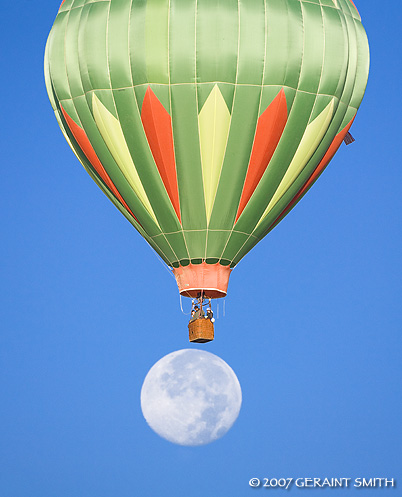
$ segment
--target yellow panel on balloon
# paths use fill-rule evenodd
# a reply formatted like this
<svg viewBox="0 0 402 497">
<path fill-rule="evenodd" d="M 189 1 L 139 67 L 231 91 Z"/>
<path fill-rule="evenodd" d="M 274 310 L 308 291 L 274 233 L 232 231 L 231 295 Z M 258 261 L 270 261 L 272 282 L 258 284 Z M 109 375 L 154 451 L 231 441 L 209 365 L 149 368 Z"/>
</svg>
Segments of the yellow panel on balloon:
<svg viewBox="0 0 402 497">
<path fill-rule="evenodd" d="M 215 85 L 203 106 L 199 114 L 199 126 L 202 168 L 206 211 L 208 223 L 210 219 L 221 172 L 227 143 L 230 123 L 230 113 L 226 103 L 219 89 L 218 85 Z"/>
</svg>

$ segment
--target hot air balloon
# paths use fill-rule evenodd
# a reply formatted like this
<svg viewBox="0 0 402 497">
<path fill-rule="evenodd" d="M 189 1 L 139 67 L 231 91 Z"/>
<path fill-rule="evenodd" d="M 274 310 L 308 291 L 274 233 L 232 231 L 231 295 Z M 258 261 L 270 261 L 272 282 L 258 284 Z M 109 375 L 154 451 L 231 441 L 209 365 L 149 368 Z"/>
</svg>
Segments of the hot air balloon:
<svg viewBox="0 0 402 497">
<path fill-rule="evenodd" d="M 359 13 L 351 0 L 82 0 L 63 0 L 49 36 L 45 56 L 45 76 L 48 93 L 57 119 L 66 139 L 86 170 L 102 190 L 173 271 L 181 296 L 218 298 L 226 295 L 230 272 L 236 265 L 298 202 L 321 174 L 349 132 L 367 85 L 369 62 L 368 42 Z"/>
</svg>

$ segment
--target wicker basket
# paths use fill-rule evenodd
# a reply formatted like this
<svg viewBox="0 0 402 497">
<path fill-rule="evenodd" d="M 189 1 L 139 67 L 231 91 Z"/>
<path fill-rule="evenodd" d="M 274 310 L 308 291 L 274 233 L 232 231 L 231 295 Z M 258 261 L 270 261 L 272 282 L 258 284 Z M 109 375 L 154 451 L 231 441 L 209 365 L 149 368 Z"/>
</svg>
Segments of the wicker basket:
<svg viewBox="0 0 402 497">
<path fill-rule="evenodd" d="M 189 332 L 189 338 L 190 342 L 199 343 L 203 343 L 211 341 L 214 339 L 214 325 L 209 319 L 205 318 L 199 318 L 193 321 L 188 324 Z"/>
</svg>

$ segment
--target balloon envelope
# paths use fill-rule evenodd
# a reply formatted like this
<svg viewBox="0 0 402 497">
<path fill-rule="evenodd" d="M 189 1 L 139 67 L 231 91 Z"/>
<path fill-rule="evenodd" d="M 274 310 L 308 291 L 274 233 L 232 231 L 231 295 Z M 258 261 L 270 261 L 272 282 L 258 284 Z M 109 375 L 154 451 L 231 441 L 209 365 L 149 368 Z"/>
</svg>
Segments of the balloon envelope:
<svg viewBox="0 0 402 497">
<path fill-rule="evenodd" d="M 363 97 L 368 77 L 369 56 L 367 40 L 358 11 L 351 0 L 248 0 L 186 0 L 63 0 L 47 43 L 45 61 L 46 84 L 56 117 L 68 142 L 91 177 L 169 266 L 173 268 L 181 293 L 192 296 L 203 288 L 211 298 L 225 295 L 231 268 L 283 218 L 313 184 L 329 162 L 347 134 Z"/>
</svg>

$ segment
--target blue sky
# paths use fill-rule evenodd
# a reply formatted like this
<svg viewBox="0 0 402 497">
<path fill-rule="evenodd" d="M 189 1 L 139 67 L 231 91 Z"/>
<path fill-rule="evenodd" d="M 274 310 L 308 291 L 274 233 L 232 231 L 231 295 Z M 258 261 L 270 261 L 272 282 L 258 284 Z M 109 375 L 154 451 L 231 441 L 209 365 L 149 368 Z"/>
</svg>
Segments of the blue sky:
<svg viewBox="0 0 402 497">
<path fill-rule="evenodd" d="M 127 497 L 132 496 L 241 497 L 270 491 L 248 487 L 250 478 L 342 478 L 394 477 L 402 488 L 401 245 L 402 176 L 400 160 L 401 2 L 356 1 L 369 37 L 372 59 L 368 90 L 352 129 L 356 144 L 342 147 L 320 180 L 291 214 L 240 263 L 231 276 L 225 315 L 216 321 L 216 340 L 202 348 L 221 357 L 235 370 L 243 390 L 243 407 L 235 426 L 224 438 L 208 446 L 195 448 L 175 446 L 151 432 L 140 411 L 140 389 L 147 372 L 158 359 L 175 350 L 187 347 L 187 317 L 181 313 L 175 280 L 131 226 L 96 187 L 68 147 L 56 123 L 45 90 L 42 67 L 45 41 L 58 9 L 58 2 L 9 2 L 3 8 L 1 40 L 3 62 L 2 93 L 2 193 L 0 197 L 2 220 L 0 309 L 0 495 L 6 497 Z M 351 489 L 332 489 L 333 494 L 355 495 L 374 491 Z M 324 490 L 291 488 L 291 494 L 320 495 Z M 399 489 L 376 490 L 398 495 Z"/>
</svg>

